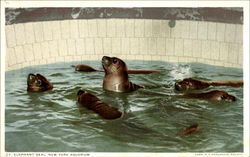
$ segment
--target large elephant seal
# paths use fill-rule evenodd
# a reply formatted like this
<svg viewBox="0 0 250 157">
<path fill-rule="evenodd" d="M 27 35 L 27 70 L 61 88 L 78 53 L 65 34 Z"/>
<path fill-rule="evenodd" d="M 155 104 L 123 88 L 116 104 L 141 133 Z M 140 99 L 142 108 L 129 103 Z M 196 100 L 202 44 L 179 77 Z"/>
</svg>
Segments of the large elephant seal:
<svg viewBox="0 0 250 157">
<path fill-rule="evenodd" d="M 178 91 L 196 90 L 207 88 L 210 86 L 226 86 L 239 87 L 243 86 L 243 81 L 203 81 L 192 78 L 186 78 L 181 81 L 175 83 L 175 89 Z"/>
<path fill-rule="evenodd" d="M 77 99 L 78 103 L 91 110 L 92 110 L 97 113 L 101 116 L 106 119 L 116 119 L 121 117 L 122 116 L 122 112 L 121 112 L 117 109 L 105 103 L 100 101 L 97 97 L 92 94 L 86 92 L 82 90 L 79 90 L 77 94 Z"/>
<path fill-rule="evenodd" d="M 230 101 L 228 102 L 236 101 L 236 97 L 227 93 L 227 92 L 220 90 L 212 90 L 214 91 L 210 91 L 205 93 L 195 93 L 181 95 L 184 96 L 182 97 L 189 98 L 205 99 L 209 100 L 224 101 Z"/>
<path fill-rule="evenodd" d="M 188 136 L 195 133 L 199 132 L 200 128 L 199 128 L 198 124 L 194 124 L 186 128 L 179 133 L 177 134 L 180 136 Z"/>
<path fill-rule="evenodd" d="M 104 56 L 102 59 L 102 64 L 105 71 L 105 75 L 103 81 L 103 89 L 110 91 L 119 92 L 127 92 L 134 91 L 140 88 L 144 88 L 143 86 L 137 85 L 130 82 L 129 81 L 126 64 L 121 59 L 114 57 L 110 57 Z"/>
<path fill-rule="evenodd" d="M 27 91 L 32 92 L 40 92 L 49 90 L 53 88 L 53 86 L 45 77 L 40 74 L 36 74 L 36 75 L 33 74 L 29 74 L 27 78 Z"/>
</svg>

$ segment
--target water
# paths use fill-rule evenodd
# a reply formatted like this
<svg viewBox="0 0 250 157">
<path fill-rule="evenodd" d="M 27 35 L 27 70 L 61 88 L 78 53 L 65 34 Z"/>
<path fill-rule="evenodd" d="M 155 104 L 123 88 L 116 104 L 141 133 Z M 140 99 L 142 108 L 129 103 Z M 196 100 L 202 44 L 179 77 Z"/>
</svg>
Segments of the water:
<svg viewBox="0 0 250 157">
<path fill-rule="evenodd" d="M 175 93 L 173 89 L 175 81 L 188 77 L 193 77 L 208 80 L 242 80 L 243 73 L 241 69 L 227 68 L 194 63 L 192 64 L 180 64 L 161 62 L 125 61 L 130 69 L 166 69 L 166 72 L 146 75 L 130 75 L 130 81 L 148 87 L 131 93 L 116 93 L 103 91 L 102 86 L 103 73 L 84 73 L 76 72 L 69 66 L 77 62 L 65 63 L 59 63 L 25 68 L 18 70 L 6 72 L 6 86 L 5 127 L 6 131 L 5 136 L 5 148 L 7 152 L 109 152 L 243 152 L 243 88 L 223 87 L 212 87 L 201 91 L 208 91 L 212 89 L 220 89 L 225 90 L 231 94 L 236 96 L 237 101 L 232 103 L 179 98 L 175 97 L 181 93 Z M 103 101 L 117 108 L 126 113 L 123 118 L 116 120 L 106 120 L 91 111 L 79 106 L 76 101 L 76 94 L 79 89 L 83 89 L 96 95 Z M 37 93 L 27 93 L 26 77 L 30 73 L 40 73 L 53 83 L 54 87 L 52 91 Z M 182 137 L 176 136 L 182 129 L 194 123 L 198 123 L 201 129 L 199 133 L 186 137 Z M 83 62 L 98 69 L 102 69 L 99 61 Z"/>
</svg>

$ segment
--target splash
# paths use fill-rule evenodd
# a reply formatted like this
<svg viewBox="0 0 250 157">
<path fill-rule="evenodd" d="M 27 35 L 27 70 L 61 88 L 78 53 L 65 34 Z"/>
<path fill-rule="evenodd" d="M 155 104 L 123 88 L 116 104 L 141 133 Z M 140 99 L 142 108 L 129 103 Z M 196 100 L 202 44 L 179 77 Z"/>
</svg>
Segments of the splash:
<svg viewBox="0 0 250 157">
<path fill-rule="evenodd" d="M 189 65 L 177 64 L 179 65 L 175 65 L 174 64 L 173 69 L 170 73 L 170 76 L 174 78 L 174 80 L 181 80 L 188 77 L 191 77 L 192 73 L 190 65 Z"/>
</svg>

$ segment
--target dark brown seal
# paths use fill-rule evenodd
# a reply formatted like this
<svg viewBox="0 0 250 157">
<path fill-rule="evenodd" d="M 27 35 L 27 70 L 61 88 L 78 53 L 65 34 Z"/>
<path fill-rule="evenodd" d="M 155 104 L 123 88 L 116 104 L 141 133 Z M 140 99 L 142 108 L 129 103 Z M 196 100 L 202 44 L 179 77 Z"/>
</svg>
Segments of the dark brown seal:
<svg viewBox="0 0 250 157">
<path fill-rule="evenodd" d="M 91 110 L 92 110 L 97 113 L 101 116 L 106 119 L 116 119 L 121 117 L 122 116 L 122 112 L 121 112 L 117 109 L 105 103 L 100 101 L 97 97 L 92 94 L 82 91 L 84 90 L 79 90 L 77 94 L 78 100 L 77 98 L 78 103 Z"/>
<path fill-rule="evenodd" d="M 53 88 L 53 86 L 45 77 L 40 74 L 36 74 L 36 75 L 33 74 L 29 74 L 27 78 L 27 91 L 32 92 L 40 92 L 49 90 Z"/>
<path fill-rule="evenodd" d="M 110 57 L 104 56 L 102 59 L 102 64 L 105 71 L 105 75 L 103 81 L 103 89 L 110 91 L 119 92 L 127 92 L 134 91 L 140 88 L 144 88 L 143 86 L 137 85 L 130 82 L 129 81 L 128 75 L 127 68 L 126 64 L 121 59 L 114 57 Z"/>
<path fill-rule="evenodd" d="M 210 86 L 226 86 L 239 87 L 243 86 L 243 81 L 203 81 L 192 78 L 186 78 L 181 81 L 175 83 L 175 89 L 178 91 L 196 90 L 207 88 Z"/>
<path fill-rule="evenodd" d="M 198 124 L 194 124 L 186 128 L 179 133 L 177 134 L 180 136 L 188 136 L 195 133 L 199 132 L 200 128 L 199 128 Z"/>
<path fill-rule="evenodd" d="M 205 93 L 196 93 L 188 94 L 184 94 L 183 97 L 190 98 L 206 99 L 209 100 L 224 101 L 230 101 L 228 102 L 236 101 L 236 97 L 227 93 L 227 92 L 220 90 L 212 90 L 214 91 L 210 91 Z"/>
</svg>

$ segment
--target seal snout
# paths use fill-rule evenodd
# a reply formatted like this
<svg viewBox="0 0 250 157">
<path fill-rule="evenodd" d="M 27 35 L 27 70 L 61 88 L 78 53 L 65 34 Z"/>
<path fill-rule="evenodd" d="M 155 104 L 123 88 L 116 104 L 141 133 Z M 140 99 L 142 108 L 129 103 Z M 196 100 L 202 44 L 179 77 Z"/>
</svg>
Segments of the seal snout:
<svg viewBox="0 0 250 157">
<path fill-rule="evenodd" d="M 86 92 L 83 90 L 79 90 L 77 93 L 78 96 Z"/>
<path fill-rule="evenodd" d="M 181 87 L 179 83 L 177 81 L 174 86 L 175 86 L 175 90 L 180 91 L 181 91 Z"/>
<path fill-rule="evenodd" d="M 103 56 L 102 60 L 102 64 L 105 65 L 110 65 L 111 63 L 111 58 L 107 56 Z"/>
</svg>

